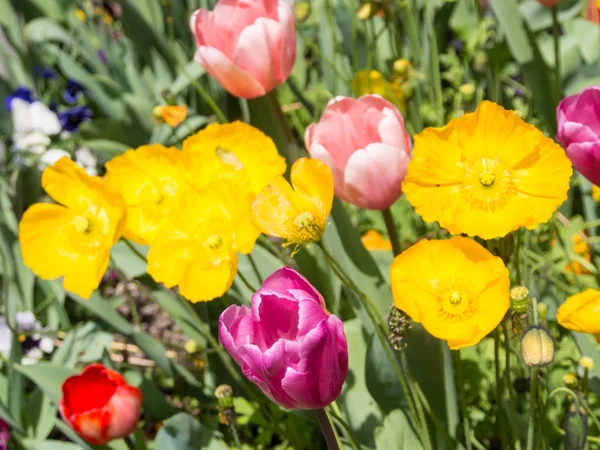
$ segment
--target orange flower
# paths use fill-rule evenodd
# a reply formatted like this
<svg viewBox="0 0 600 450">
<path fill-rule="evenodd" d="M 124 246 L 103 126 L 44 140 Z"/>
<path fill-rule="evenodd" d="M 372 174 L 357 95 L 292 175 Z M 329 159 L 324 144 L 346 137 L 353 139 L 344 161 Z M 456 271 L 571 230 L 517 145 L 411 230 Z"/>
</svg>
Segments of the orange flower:
<svg viewBox="0 0 600 450">
<path fill-rule="evenodd" d="M 187 105 L 162 105 L 160 106 L 156 106 L 153 110 L 153 115 L 155 120 L 159 123 L 165 122 L 171 127 L 176 127 L 182 123 L 186 119 L 187 115 Z"/>
<path fill-rule="evenodd" d="M 361 237 L 361 241 L 365 248 L 369 250 L 392 250 L 392 246 L 390 240 L 384 239 L 380 233 L 374 230 L 370 230 Z"/>
</svg>

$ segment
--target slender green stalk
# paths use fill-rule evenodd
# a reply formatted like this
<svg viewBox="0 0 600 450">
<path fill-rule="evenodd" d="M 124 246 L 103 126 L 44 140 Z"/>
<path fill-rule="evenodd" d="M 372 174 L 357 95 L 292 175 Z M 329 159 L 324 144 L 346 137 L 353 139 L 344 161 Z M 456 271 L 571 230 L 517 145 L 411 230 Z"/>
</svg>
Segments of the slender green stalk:
<svg viewBox="0 0 600 450">
<path fill-rule="evenodd" d="M 251 118 L 250 115 L 248 103 L 249 102 L 245 99 L 239 98 L 239 103 L 242 116 L 242 120 L 246 123 L 250 123 Z"/>
<path fill-rule="evenodd" d="M 555 73 L 556 89 L 557 101 L 560 101 L 562 97 L 562 76 L 561 72 L 560 49 L 560 24 L 558 18 L 558 6 L 551 7 L 552 13 L 553 31 L 554 45 L 555 67 Z"/>
<path fill-rule="evenodd" d="M 462 370 L 462 363 L 460 355 L 460 350 L 455 350 L 454 355 L 457 377 L 457 386 L 459 398 L 459 404 L 461 412 L 463 424 L 463 428 L 465 437 L 466 449 L 468 450 L 472 450 L 471 435 L 470 425 L 467 413 L 466 401 L 464 389 L 464 380 Z"/>
<path fill-rule="evenodd" d="M 237 448 L 241 450 L 243 449 L 236 426 L 232 423 L 230 423 L 229 428 Z"/>
<path fill-rule="evenodd" d="M 226 117 L 217 104 L 208 93 L 197 80 L 190 76 L 188 76 L 189 81 L 191 82 L 197 92 L 203 99 L 209 107 L 214 113 L 220 123 L 226 123 L 227 119 Z M 186 75 L 185 69 L 182 69 Z"/>
<path fill-rule="evenodd" d="M 505 343 L 505 366 L 504 379 L 509 395 L 509 406 L 510 410 L 509 421 L 512 430 L 514 441 L 514 446 L 515 450 L 521 450 L 521 443 L 519 437 L 519 433 L 518 426 L 516 422 L 517 413 L 516 410 L 516 405 L 514 393 L 512 388 L 511 371 L 511 360 L 510 356 L 511 352 L 507 322 L 505 320 L 502 327 Z"/>
<path fill-rule="evenodd" d="M 318 421 L 329 450 L 340 450 L 341 446 L 339 444 L 338 439 L 332 426 L 329 418 L 325 409 L 318 409 L 314 411 L 315 415 Z"/>
<path fill-rule="evenodd" d="M 520 254 L 520 250 L 522 243 L 522 234 L 520 229 L 516 231 L 516 242 L 514 259 L 516 276 L 516 281 L 517 285 L 521 285 L 522 281 L 521 273 Z"/>
<path fill-rule="evenodd" d="M 536 403 L 537 385 L 537 368 L 533 367 L 531 368 L 530 383 L 530 409 L 528 426 L 527 441 L 527 450 L 533 450 L 535 430 Z"/>
<path fill-rule="evenodd" d="M 434 12 L 433 7 L 430 3 L 427 7 L 426 18 L 427 26 L 430 37 L 430 43 L 431 47 L 430 52 L 431 55 L 430 68 L 433 87 L 433 102 L 435 107 L 437 118 L 437 126 L 441 126 L 444 125 L 444 111 L 441 76 L 440 71 L 440 66 L 438 53 L 437 38 L 434 25 Z"/>
<path fill-rule="evenodd" d="M 290 165 L 297 160 L 299 156 L 296 150 L 293 132 L 283 112 L 280 104 L 277 98 L 275 90 L 274 90 L 265 95 L 271 104 L 280 126 L 284 133 L 286 138 L 287 144 L 286 150 L 288 161 Z"/>
<path fill-rule="evenodd" d="M 494 354 L 495 382 L 498 409 L 497 414 L 497 418 L 501 439 L 502 448 L 507 450 L 508 446 L 506 440 L 506 429 L 504 412 L 502 407 L 503 399 L 503 391 L 504 391 L 500 367 L 500 337 L 498 329 L 494 329 Z"/>
<path fill-rule="evenodd" d="M 137 450 L 137 448 L 130 436 L 127 436 L 123 438 L 129 450 Z"/>
<path fill-rule="evenodd" d="M 248 280 L 243 274 L 242 272 L 238 270 L 237 274 L 247 288 L 253 293 L 257 291 L 258 290 L 254 287 L 252 285 Z"/>
<path fill-rule="evenodd" d="M 447 427 L 442 424 L 436 414 L 432 410 L 423 391 L 418 383 L 415 383 L 414 386 L 418 399 L 420 400 L 425 410 L 434 423 L 437 429 L 441 432 L 442 436 L 446 443 L 449 449 L 454 450 L 457 448 L 457 443 L 455 439 L 449 435 Z"/>
<path fill-rule="evenodd" d="M 264 281 L 260 273 L 257 265 L 252 255 L 248 254 L 247 256 L 250 263 L 258 281 L 262 286 L 263 281 Z"/>
<path fill-rule="evenodd" d="M 422 50 L 420 44 L 421 40 L 419 34 L 418 28 L 412 11 L 411 2 L 408 0 L 400 0 L 396 3 L 398 4 L 400 18 L 405 27 L 408 38 L 409 46 L 411 50 L 411 57 L 415 62 L 417 67 L 421 68 L 422 56 Z"/>
<path fill-rule="evenodd" d="M 389 238 L 391 243 L 394 256 L 398 256 L 401 252 L 401 248 L 399 238 L 391 210 L 388 208 L 383 210 L 382 209 L 382 213 Z"/>
<path fill-rule="evenodd" d="M 354 432 L 350 426 L 347 422 L 343 420 L 341 411 L 339 407 L 334 400 L 330 406 L 333 411 L 329 412 L 330 417 L 334 419 L 344 430 L 347 438 L 350 442 L 354 450 L 362 450 L 361 446 Z"/>
</svg>

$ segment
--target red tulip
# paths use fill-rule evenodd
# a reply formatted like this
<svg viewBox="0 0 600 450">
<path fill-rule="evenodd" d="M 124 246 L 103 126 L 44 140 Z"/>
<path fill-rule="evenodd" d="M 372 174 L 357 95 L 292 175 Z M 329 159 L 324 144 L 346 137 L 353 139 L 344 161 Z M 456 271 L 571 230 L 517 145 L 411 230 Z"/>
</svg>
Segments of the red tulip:
<svg viewBox="0 0 600 450">
<path fill-rule="evenodd" d="M 139 419 L 141 409 L 142 393 L 135 387 L 128 385 L 120 374 L 99 364 L 93 364 L 86 367 L 81 374 L 70 377 L 63 383 L 62 388 L 63 395 L 59 404 L 59 409 L 63 418 L 78 434 L 91 443 L 102 445 L 112 440 L 125 437 L 136 429 Z"/>
<path fill-rule="evenodd" d="M 539 1 L 537 2 L 546 7 L 553 7 L 558 5 L 561 1 L 562 0 L 537 0 Z"/>
</svg>

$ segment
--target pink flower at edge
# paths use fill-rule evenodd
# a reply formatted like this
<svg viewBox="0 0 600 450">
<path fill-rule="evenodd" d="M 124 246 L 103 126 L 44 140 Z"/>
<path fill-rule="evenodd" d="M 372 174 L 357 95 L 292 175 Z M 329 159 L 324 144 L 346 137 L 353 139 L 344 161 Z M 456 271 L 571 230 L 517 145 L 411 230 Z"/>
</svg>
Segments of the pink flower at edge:
<svg viewBox="0 0 600 450">
<path fill-rule="evenodd" d="M 228 92 L 235 96 L 249 99 L 264 95 L 284 82 L 290 74 L 296 58 L 296 37 L 293 11 L 287 3 L 281 0 L 219 0 L 213 11 L 199 9 L 191 16 L 190 25 L 197 47 L 195 58 Z"/>
<path fill-rule="evenodd" d="M 334 176 L 335 192 L 339 198 L 361 208 L 380 210 L 388 208 L 402 195 L 402 185 L 406 172 L 411 153 L 411 139 L 404 126 L 404 119 L 396 107 L 391 103 L 377 95 L 365 95 L 356 99 L 345 97 L 337 97 L 330 102 L 318 122 L 309 126 L 305 133 L 305 143 L 307 150 L 313 158 L 320 159 L 330 167 Z"/>
<path fill-rule="evenodd" d="M 558 132 L 557 137 L 565 149 L 568 157 L 576 169 L 586 178 L 595 185 L 600 186 L 600 86 L 592 86 L 577 94 L 569 96 L 562 100 L 557 109 Z"/>
<path fill-rule="evenodd" d="M 285 267 L 276 271 L 267 278 L 261 287 L 252 297 L 252 307 L 232 305 L 223 312 L 219 319 L 219 336 L 222 344 L 240 366 L 245 376 L 259 387 L 264 394 L 274 402 L 287 409 L 319 409 L 328 405 L 339 396 L 348 371 L 348 349 L 342 321 L 326 310 L 323 298 L 317 290 L 295 270 Z"/>
</svg>

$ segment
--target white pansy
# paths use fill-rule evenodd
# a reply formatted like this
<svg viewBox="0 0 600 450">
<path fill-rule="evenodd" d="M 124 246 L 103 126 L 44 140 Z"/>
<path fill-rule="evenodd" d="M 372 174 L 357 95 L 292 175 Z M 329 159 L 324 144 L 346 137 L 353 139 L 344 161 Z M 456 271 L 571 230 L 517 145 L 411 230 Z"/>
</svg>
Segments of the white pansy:
<svg viewBox="0 0 600 450">
<path fill-rule="evenodd" d="M 16 98 L 11 101 L 11 107 L 13 127 L 13 141 L 17 150 L 28 151 L 37 154 L 41 154 L 46 149 L 50 142 L 49 136 L 58 134 L 61 130 L 60 122 L 57 115 L 44 104 L 38 100 L 31 103 L 21 99 Z"/>
<path fill-rule="evenodd" d="M 75 151 L 75 160 L 76 164 L 83 168 L 89 176 L 94 176 L 98 175 L 97 168 L 97 158 L 95 154 L 91 150 L 87 148 L 81 148 Z"/>
<path fill-rule="evenodd" d="M 63 157 L 70 158 L 70 154 L 64 150 L 55 148 L 52 148 L 43 153 L 40 158 L 40 170 L 48 166 L 52 166 L 56 162 Z"/>
</svg>

